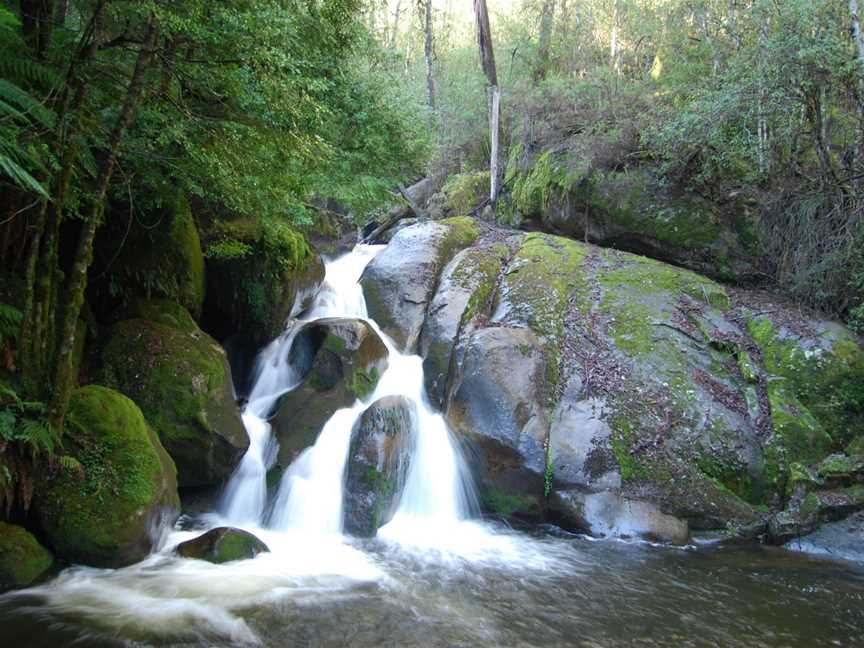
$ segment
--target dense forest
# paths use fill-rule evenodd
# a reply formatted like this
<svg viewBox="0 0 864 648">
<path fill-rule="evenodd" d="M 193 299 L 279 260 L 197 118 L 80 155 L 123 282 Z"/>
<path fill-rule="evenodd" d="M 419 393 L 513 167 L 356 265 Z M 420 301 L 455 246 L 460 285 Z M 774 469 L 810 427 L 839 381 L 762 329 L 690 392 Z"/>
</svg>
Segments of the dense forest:
<svg viewBox="0 0 864 648">
<path fill-rule="evenodd" d="M 779 544 L 864 508 L 864 391 L 864 38 L 856 0 L 143 0 L 0 0 L 0 588 L 28 585 L 55 560 L 105 567 L 127 565 L 145 557 L 157 540 L 141 541 L 156 515 L 222 489 L 260 451 L 258 520 L 272 509 L 275 488 L 338 410 L 375 394 L 397 352 L 422 356 L 423 400 L 465 449 L 478 490 L 475 509 L 493 517 L 603 535 L 586 511 L 601 482 L 649 522 L 637 536 L 680 544 L 696 529 Z M 342 290 L 330 268 L 357 243 L 390 245 L 361 269 L 364 307 L 346 314 L 321 296 Z M 247 418 L 263 374 L 255 354 L 265 347 L 300 376 L 255 414 L 279 440 L 262 451 Z M 344 483 L 378 502 L 373 512 L 345 519 L 348 532 L 375 536 L 398 489 L 381 474 L 381 447 L 373 486 L 347 471 Z M 416 419 L 389 403 L 366 423 L 390 438 Z M 574 426 L 591 431 L 590 452 L 559 438 Z M 15 577 L 9 557 L 27 554 L 27 566 Z M 616 466 L 589 479 L 590 466 Z M 346 492 L 346 508 L 364 499 Z"/>
</svg>

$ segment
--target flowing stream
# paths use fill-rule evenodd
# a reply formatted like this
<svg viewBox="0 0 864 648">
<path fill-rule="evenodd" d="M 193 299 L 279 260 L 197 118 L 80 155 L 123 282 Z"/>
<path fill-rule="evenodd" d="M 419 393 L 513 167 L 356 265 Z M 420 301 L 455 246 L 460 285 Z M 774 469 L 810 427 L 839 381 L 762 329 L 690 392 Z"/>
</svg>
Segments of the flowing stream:
<svg viewBox="0 0 864 648">
<path fill-rule="evenodd" d="M 325 282 L 314 304 L 258 355 L 254 381 L 242 418 L 250 438 L 249 449 L 229 482 L 215 512 L 182 519 L 147 560 L 119 570 L 69 567 L 48 584 L 0 597 L 2 646 L 235 646 L 465 646 L 478 644 L 508 646 L 616 645 L 771 646 L 855 645 L 864 631 L 864 571 L 860 567 L 817 560 L 779 549 L 677 548 L 589 539 L 547 529 L 524 532 L 478 518 L 471 479 L 441 415 L 430 408 L 425 396 L 421 357 L 402 354 L 368 317 L 359 278 L 381 246 L 362 246 L 327 264 Z M 281 395 L 295 388 L 302 378 L 289 361 L 291 346 L 303 323 L 329 317 L 365 318 L 378 331 L 390 351 L 389 364 L 372 395 L 332 414 L 313 446 L 302 452 L 284 473 L 277 488 L 268 490 L 267 475 L 279 451 L 268 420 Z M 403 395 L 416 405 L 416 426 L 407 475 L 394 518 L 371 540 L 342 535 L 343 482 L 352 429 L 363 411 L 381 397 Z M 272 550 L 253 559 L 218 565 L 175 557 L 173 548 L 207 529 L 224 525 L 238 526 L 259 536 Z"/>
</svg>

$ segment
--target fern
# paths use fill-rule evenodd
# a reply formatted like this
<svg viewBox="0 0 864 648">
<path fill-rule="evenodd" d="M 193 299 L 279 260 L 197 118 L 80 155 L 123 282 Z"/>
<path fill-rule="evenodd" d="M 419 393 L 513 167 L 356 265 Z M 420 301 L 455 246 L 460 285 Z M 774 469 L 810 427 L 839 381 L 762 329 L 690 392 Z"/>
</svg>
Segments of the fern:
<svg viewBox="0 0 864 648">
<path fill-rule="evenodd" d="M 35 458 L 40 455 L 44 454 L 49 456 L 53 454 L 54 448 L 58 440 L 53 429 L 47 421 L 43 419 L 25 419 L 17 428 L 15 440 L 29 450 L 31 457 Z"/>
<path fill-rule="evenodd" d="M 57 460 L 62 469 L 68 472 L 83 474 L 84 472 L 83 466 L 79 460 L 70 455 L 61 455 Z"/>
<path fill-rule="evenodd" d="M 20 331 L 20 327 L 22 319 L 22 313 L 17 309 L 12 306 L 0 302 L 0 346 L 2 346 L 5 340 L 9 339 L 16 340 Z"/>
</svg>

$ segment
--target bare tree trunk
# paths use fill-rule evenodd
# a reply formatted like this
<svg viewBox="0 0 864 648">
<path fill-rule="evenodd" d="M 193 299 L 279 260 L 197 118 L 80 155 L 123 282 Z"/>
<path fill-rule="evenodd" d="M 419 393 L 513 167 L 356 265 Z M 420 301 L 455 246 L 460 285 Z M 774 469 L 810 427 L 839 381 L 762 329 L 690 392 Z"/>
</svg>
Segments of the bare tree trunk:
<svg viewBox="0 0 864 648">
<path fill-rule="evenodd" d="M 849 0 L 849 9 L 851 17 L 851 35 L 856 49 L 859 66 L 858 100 L 859 104 L 858 147 L 857 155 L 859 164 L 864 163 L 864 36 L 862 36 L 861 25 L 857 0 Z"/>
<path fill-rule="evenodd" d="M 389 49 L 395 49 L 398 36 L 398 32 L 401 14 L 401 8 L 402 0 L 397 0 L 394 16 L 394 20 L 388 45 Z"/>
<path fill-rule="evenodd" d="M 613 0 L 613 11 L 610 50 L 610 61 L 617 77 L 621 77 L 621 61 L 619 41 L 619 0 Z"/>
<path fill-rule="evenodd" d="M 53 393 L 49 408 L 49 422 L 55 430 L 62 431 L 75 378 L 72 359 L 77 323 L 83 302 L 87 281 L 87 273 L 93 256 L 93 242 L 102 216 L 110 182 L 116 165 L 119 145 L 130 123 L 144 84 L 144 75 L 152 60 L 158 35 L 158 30 L 155 15 L 151 13 L 148 19 L 147 33 L 138 55 L 123 104 L 107 143 L 106 154 L 100 166 L 97 178 L 95 195 L 91 199 L 80 234 L 72 269 L 66 285 L 66 299 L 62 317 L 62 326 L 60 331 Z"/>
<path fill-rule="evenodd" d="M 535 86 L 545 79 L 548 67 L 551 36 L 553 28 L 553 20 L 555 8 L 555 0 L 544 0 L 542 7 L 540 25 L 537 60 L 535 69 L 532 78 L 533 83 Z"/>
<path fill-rule="evenodd" d="M 433 73 L 433 35 L 432 12 L 432 0 L 425 0 L 424 52 L 426 69 L 426 84 L 427 104 L 431 120 L 435 110 L 435 93 Z"/>
<path fill-rule="evenodd" d="M 499 126 L 500 104 L 500 92 L 498 87 L 497 74 L 492 43 L 491 32 L 486 0 L 474 0 L 476 32 L 480 55 L 482 69 L 490 86 L 491 95 L 490 104 L 490 137 L 491 143 L 490 166 L 490 201 L 493 205 L 497 201 L 499 190 Z"/>
</svg>

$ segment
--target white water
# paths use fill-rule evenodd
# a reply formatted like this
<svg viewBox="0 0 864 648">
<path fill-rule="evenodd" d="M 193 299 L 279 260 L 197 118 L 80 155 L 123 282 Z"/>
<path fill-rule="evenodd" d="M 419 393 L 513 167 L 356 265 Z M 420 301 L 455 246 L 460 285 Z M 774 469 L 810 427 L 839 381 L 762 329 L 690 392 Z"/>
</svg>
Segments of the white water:
<svg viewBox="0 0 864 648">
<path fill-rule="evenodd" d="M 400 353 L 373 321 L 369 320 L 389 349 L 389 365 L 370 398 L 334 412 L 312 447 L 305 450 L 285 472 L 277 493 L 269 503 L 265 477 L 279 450 L 267 420 L 281 395 L 296 387 L 301 378 L 288 362 L 291 344 L 302 323 L 325 317 L 368 318 L 359 279 L 365 267 L 384 246 L 358 246 L 353 252 L 327 264 L 325 282 L 313 306 L 259 354 L 255 370 L 255 382 L 242 418 L 250 438 L 250 447 L 229 482 L 218 512 L 199 518 L 197 531 L 174 530 L 166 535 L 157 551 L 140 563 L 116 571 L 78 567 L 67 570 L 48 585 L 22 592 L 42 597 L 51 609 L 70 613 L 115 636 L 130 638 L 157 636 L 211 642 L 229 640 L 232 645 L 261 643 L 244 619 L 244 611 L 290 598 L 301 605 L 350 596 L 358 584 L 372 584 L 385 589 L 395 587 L 388 570 L 404 574 L 404 560 L 430 562 L 458 569 L 467 561 L 494 564 L 498 569 L 546 569 L 557 563 L 546 548 L 527 538 L 468 519 L 476 506 L 470 479 L 441 414 L 430 409 L 425 394 L 421 357 Z M 353 425 L 369 405 L 384 396 L 404 396 L 416 404 L 417 419 L 406 480 L 393 520 L 378 531 L 378 540 L 358 542 L 342 535 L 342 501 L 345 467 Z M 228 524 L 248 530 L 263 540 L 271 550 L 252 559 L 220 565 L 175 557 L 173 548 L 211 528 Z M 385 543 L 387 560 L 382 563 L 380 543 Z"/>
<path fill-rule="evenodd" d="M 273 465 L 277 449 L 267 420 L 280 396 L 296 387 L 301 378 L 289 363 L 289 351 L 301 323 L 291 324 L 284 334 L 261 352 L 256 367 L 256 379 L 243 417 L 250 439 L 250 447 L 227 488 L 222 508 L 225 522 L 235 525 L 267 525 L 270 529 L 308 534 L 340 534 L 342 530 L 342 489 L 351 433 L 357 420 L 371 403 L 386 396 L 404 396 L 417 406 L 417 429 L 410 454 L 408 475 L 393 521 L 382 530 L 382 537 L 397 540 L 414 536 L 413 529 L 435 529 L 437 534 L 468 517 L 472 509 L 472 486 L 442 416 L 431 409 L 426 400 L 421 357 L 400 353 L 391 340 L 369 319 L 359 279 L 365 267 L 383 246 L 362 246 L 327 265 L 324 284 L 313 305 L 302 317 L 300 323 L 331 317 L 352 317 L 366 320 L 373 326 L 389 349 L 389 364 L 370 399 L 336 411 L 322 429 L 314 446 L 306 449 L 286 471 L 266 519 L 266 472 Z"/>
</svg>

